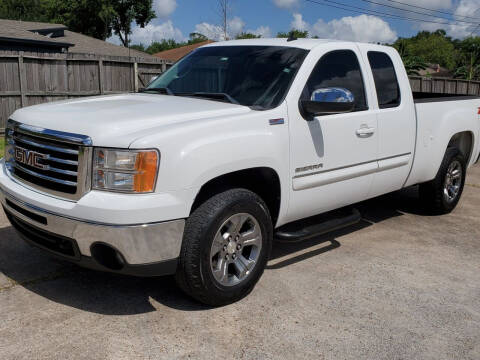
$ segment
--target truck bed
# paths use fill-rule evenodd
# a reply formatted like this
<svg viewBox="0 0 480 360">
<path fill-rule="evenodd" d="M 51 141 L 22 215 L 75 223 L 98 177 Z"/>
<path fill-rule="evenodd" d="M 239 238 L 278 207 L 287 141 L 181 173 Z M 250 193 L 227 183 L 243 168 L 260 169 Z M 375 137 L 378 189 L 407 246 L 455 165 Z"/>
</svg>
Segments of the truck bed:
<svg viewBox="0 0 480 360">
<path fill-rule="evenodd" d="M 470 129 L 474 146 L 471 157 L 467 159 L 470 166 L 476 161 L 478 154 L 478 141 L 475 140 L 480 136 L 480 118 L 478 113 L 480 106 L 480 96 L 421 93 L 414 93 L 417 122 L 417 135 L 415 151 L 415 160 L 409 177 L 406 186 L 422 183 L 430 180 L 434 178 L 439 168 L 447 146 L 453 133 L 454 134 L 466 131 L 463 129 Z"/>
<path fill-rule="evenodd" d="M 435 93 L 419 92 L 413 92 L 414 103 L 426 103 L 437 102 L 454 101 L 465 100 L 480 99 L 480 96 L 461 94 L 462 95 L 456 94 Z"/>
</svg>

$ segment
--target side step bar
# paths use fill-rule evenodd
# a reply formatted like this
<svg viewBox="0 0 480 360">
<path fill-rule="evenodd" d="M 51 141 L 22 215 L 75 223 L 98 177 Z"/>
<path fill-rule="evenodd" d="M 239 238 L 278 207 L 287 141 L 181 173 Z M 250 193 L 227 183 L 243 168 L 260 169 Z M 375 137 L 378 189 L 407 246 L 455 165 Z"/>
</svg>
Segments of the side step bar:
<svg viewBox="0 0 480 360">
<path fill-rule="evenodd" d="M 331 212 L 295 222 L 287 224 L 277 229 L 274 236 L 277 241 L 284 242 L 296 242 L 305 240 L 355 224 L 361 221 L 362 218 L 360 213 L 356 208 L 346 209 Z"/>
</svg>

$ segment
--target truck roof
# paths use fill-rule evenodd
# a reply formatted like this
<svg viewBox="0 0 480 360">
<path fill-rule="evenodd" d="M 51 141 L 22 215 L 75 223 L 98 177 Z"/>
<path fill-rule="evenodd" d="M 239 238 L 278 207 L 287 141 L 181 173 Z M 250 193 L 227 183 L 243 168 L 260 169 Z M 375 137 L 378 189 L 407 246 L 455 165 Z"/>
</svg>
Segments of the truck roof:
<svg viewBox="0 0 480 360">
<path fill-rule="evenodd" d="M 355 42 L 352 42 L 339 40 L 327 39 L 322 39 L 300 38 L 296 40 L 289 41 L 285 38 L 260 38 L 256 39 L 247 39 L 235 40 L 223 41 L 210 44 L 205 47 L 220 46 L 245 46 L 249 45 L 266 46 L 282 46 L 300 48 L 310 50 L 320 45 L 327 43 L 335 42 L 340 43 L 346 43 L 351 44 Z"/>
</svg>

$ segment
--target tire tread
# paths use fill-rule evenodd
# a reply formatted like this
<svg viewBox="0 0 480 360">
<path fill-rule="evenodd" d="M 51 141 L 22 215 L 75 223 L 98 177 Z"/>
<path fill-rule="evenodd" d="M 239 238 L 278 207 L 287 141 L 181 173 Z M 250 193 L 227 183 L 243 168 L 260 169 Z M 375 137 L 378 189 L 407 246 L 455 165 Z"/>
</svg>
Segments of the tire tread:
<svg viewBox="0 0 480 360">
<path fill-rule="evenodd" d="M 430 213 L 437 215 L 448 214 L 457 206 L 462 194 L 464 185 L 466 172 L 466 160 L 458 148 L 452 147 L 446 149 L 445 155 L 435 178 L 428 182 L 420 185 L 420 194 L 422 202 Z M 451 162 L 458 159 L 462 165 L 462 182 L 460 190 L 456 200 L 453 203 L 449 204 L 445 202 L 443 192 L 445 175 Z"/>
<path fill-rule="evenodd" d="M 176 276 L 177 283 L 181 290 L 190 296 L 205 304 L 216 306 L 224 305 L 235 301 L 247 295 L 252 290 L 255 285 L 256 281 L 251 282 L 247 288 L 242 288 L 226 297 L 222 298 L 214 294 L 209 286 L 209 281 L 203 278 L 202 271 L 200 264 L 204 237 L 207 234 L 212 223 L 226 209 L 236 205 L 240 202 L 252 202 L 260 205 L 270 223 L 269 232 L 268 237 L 272 237 L 271 219 L 266 204 L 261 198 L 251 191 L 244 189 L 231 189 L 216 195 L 206 201 L 193 212 L 186 223 L 182 245 Z M 271 241 L 267 241 L 267 259 L 270 253 Z M 258 277 L 263 273 L 263 268 Z"/>
</svg>

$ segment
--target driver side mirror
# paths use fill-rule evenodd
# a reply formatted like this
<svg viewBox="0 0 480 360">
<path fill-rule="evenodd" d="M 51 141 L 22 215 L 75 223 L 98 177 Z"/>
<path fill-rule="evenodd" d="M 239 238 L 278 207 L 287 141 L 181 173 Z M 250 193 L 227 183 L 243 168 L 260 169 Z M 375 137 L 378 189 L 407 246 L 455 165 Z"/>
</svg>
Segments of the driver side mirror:
<svg viewBox="0 0 480 360">
<path fill-rule="evenodd" d="M 353 111 L 355 106 L 355 101 L 354 96 L 351 91 L 343 88 L 335 88 L 324 88 L 318 89 L 313 92 L 310 100 L 300 100 L 300 109 L 303 114 L 310 118 L 317 116 L 330 114 L 347 113 Z"/>
</svg>

